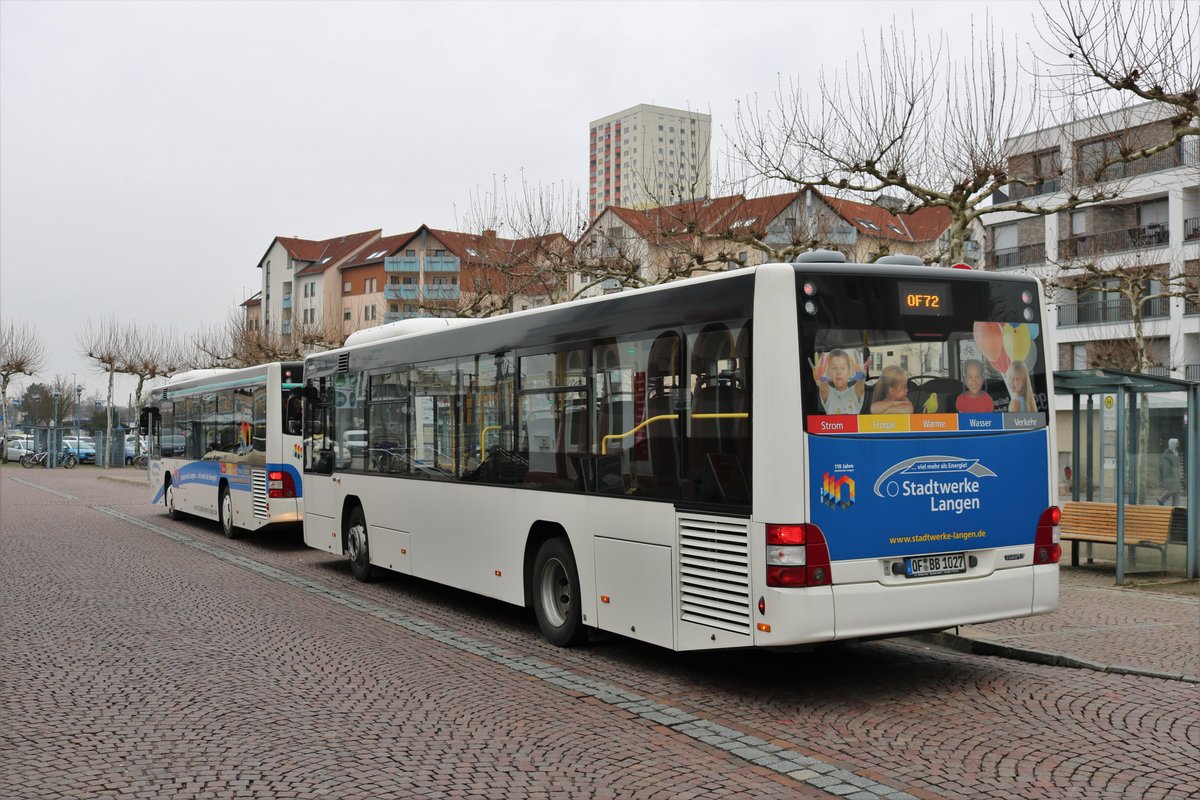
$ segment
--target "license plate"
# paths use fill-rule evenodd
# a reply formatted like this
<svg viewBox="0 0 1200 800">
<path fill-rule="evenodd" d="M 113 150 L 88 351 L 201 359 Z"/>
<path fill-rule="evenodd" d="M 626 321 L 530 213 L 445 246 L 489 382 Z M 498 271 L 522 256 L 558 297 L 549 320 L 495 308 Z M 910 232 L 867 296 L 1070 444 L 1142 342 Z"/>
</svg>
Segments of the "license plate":
<svg viewBox="0 0 1200 800">
<path fill-rule="evenodd" d="M 961 573 L 966 572 L 966 559 L 964 553 L 945 554 L 905 558 L 906 577 L 912 578 Z"/>
</svg>

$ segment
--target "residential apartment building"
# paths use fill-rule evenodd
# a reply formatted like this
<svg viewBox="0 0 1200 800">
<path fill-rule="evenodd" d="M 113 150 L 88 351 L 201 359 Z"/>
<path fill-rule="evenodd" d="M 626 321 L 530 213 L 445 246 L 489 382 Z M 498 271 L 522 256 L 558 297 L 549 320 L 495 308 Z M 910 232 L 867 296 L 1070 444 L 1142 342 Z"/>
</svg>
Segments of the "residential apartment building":
<svg viewBox="0 0 1200 800">
<path fill-rule="evenodd" d="M 610 205 L 636 209 L 661 206 L 707 197 L 710 191 L 711 175 L 710 165 L 711 117 L 707 114 L 642 104 L 589 123 L 589 218 L 593 219 Z"/>
<path fill-rule="evenodd" d="M 403 319 L 424 316 L 480 316 L 533 307 L 565 299 L 565 283 L 552 261 L 569 256 L 572 245 L 562 234 L 513 240 L 497 237 L 494 231 L 473 234 L 433 229 L 423 225 L 413 232 L 382 237 L 379 229 L 320 241 L 277 236 L 259 262 L 263 289 L 241 304 L 247 330 L 275 332 L 286 340 L 331 341 L 355 331 Z"/>
<path fill-rule="evenodd" d="M 1132 302 L 1116 290 L 1135 284 L 1139 275 L 1148 277 L 1144 288 L 1151 296 L 1190 286 L 1185 296 L 1151 297 L 1142 304 L 1143 334 L 1154 371 L 1172 377 L 1200 380 L 1200 210 L 1200 158 L 1194 137 L 1145 159 L 1107 167 L 1098 184 L 1118 198 L 1044 216 L 1009 212 L 985 216 L 985 260 L 988 270 L 1031 272 L 1053 284 L 1052 315 L 1059 344 L 1055 369 L 1082 369 L 1099 365 L 1128 366 L 1134 335 Z M 1049 210 L 1062 203 L 1069 193 L 1097 184 L 1093 176 L 1103 159 L 1128 148 L 1139 148 L 1169 139 L 1170 125 L 1161 109 L 1145 105 L 1022 136 L 1009 141 L 1012 174 L 1029 179 L 1029 187 L 1017 186 L 1014 198 Z"/>
<path fill-rule="evenodd" d="M 869 262 L 885 255 L 915 255 L 931 263 L 940 263 L 947 248 L 951 213 L 943 208 L 923 209 L 912 214 L 894 214 L 895 203 L 871 204 L 825 196 L 814 189 L 756 198 L 735 195 L 641 210 L 613 206 L 604 210 L 583 233 L 575 249 L 579 263 L 605 267 L 651 284 L 690 272 L 709 272 L 792 259 L 796 255 L 817 246 L 840 251 L 852 262 Z M 585 270 L 576 275 L 573 290 L 585 296 L 622 290 L 622 281 L 613 277 L 593 283 Z M 979 246 L 971 242 L 968 261 L 974 264 Z"/>
<path fill-rule="evenodd" d="M 341 319 L 340 267 L 381 237 L 381 230 L 372 230 L 318 241 L 289 237 L 275 237 L 257 265 L 261 271 L 261 302 L 259 312 L 262 330 L 290 338 L 300 326 L 312 329 L 331 324 Z"/>
</svg>

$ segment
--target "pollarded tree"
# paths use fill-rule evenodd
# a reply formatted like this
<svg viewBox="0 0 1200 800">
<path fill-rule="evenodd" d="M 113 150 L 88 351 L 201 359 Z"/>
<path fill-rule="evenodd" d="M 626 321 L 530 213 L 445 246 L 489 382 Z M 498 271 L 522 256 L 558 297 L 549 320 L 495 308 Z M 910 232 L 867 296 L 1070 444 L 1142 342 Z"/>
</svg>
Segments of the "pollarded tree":
<svg viewBox="0 0 1200 800">
<path fill-rule="evenodd" d="M 106 373 L 108 377 L 107 388 L 105 435 L 105 443 L 112 442 L 113 420 L 112 408 L 115 375 L 120 372 L 126 353 L 134 349 L 136 337 L 131 327 L 124 325 L 114 316 L 100 322 L 86 321 L 83 328 L 78 335 L 78 343 L 83 356 L 92 362 L 96 371 Z M 109 455 L 112 447 L 106 445 L 102 460 L 105 467 L 111 466 Z"/>
<path fill-rule="evenodd" d="M 133 326 L 128 333 L 129 348 L 118 366 L 118 372 L 132 376 L 136 379 L 135 395 L 135 409 L 140 409 L 143 404 L 143 392 L 147 381 L 169 377 L 179 371 L 183 366 L 186 359 L 182 348 L 173 332 L 167 332 Z"/>
<path fill-rule="evenodd" d="M 8 321 L 0 325 L 0 412 L 3 416 L 1 431 L 5 442 L 8 441 L 9 420 L 8 409 L 8 393 L 12 379 L 22 375 L 31 377 L 43 368 L 45 361 L 44 344 L 34 328 L 28 324 Z M 7 461 L 7 444 L 0 455 L 0 460 Z"/>
<path fill-rule="evenodd" d="M 1012 48 L 1003 43 L 990 22 L 972 30 L 965 58 L 951 58 L 946 35 L 922 47 L 914 32 L 904 33 L 894 25 L 873 45 L 866 44 L 856 62 L 834 73 L 821 73 L 814 93 L 798 77 L 780 86 L 768 111 L 750 103 L 738 112 L 733 150 L 744 171 L 771 182 L 819 187 L 866 196 L 901 194 L 905 203 L 900 212 L 909 214 L 921 208 L 942 207 L 951 212 L 947 261 L 962 261 L 972 226 L 986 215 L 1012 211 L 1044 216 L 1119 197 L 1121 186 L 1107 179 L 1107 170 L 1124 156 L 1118 153 L 1098 159 L 1083 172 L 1065 169 L 1058 158 L 1016 166 L 1010 163 L 1010 139 L 1044 136 L 1043 146 L 1035 142 L 1029 151 L 1056 146 L 1045 108 L 1049 99 L 1037 79 L 1020 70 Z M 1046 196 L 1041 190 L 1052 182 L 1057 191 Z M 1034 203 L 1027 197 L 1042 194 Z"/>
<path fill-rule="evenodd" d="M 1194 3 L 1158 0 L 1064 0 L 1044 8 L 1043 39 L 1053 55 L 1040 60 L 1058 83 L 1057 91 L 1072 102 L 1099 111 L 1109 110 L 1115 103 L 1150 102 L 1170 110 L 1171 136 L 1112 155 L 1114 163 L 1126 163 L 1154 156 L 1191 137 L 1200 137 L 1200 15 Z"/>
</svg>

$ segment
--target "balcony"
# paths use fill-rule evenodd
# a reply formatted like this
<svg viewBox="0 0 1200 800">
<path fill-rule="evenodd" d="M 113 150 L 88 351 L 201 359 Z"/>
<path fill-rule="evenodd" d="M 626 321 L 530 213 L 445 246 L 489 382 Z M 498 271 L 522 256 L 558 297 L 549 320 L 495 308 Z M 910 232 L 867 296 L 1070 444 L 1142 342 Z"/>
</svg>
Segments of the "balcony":
<svg viewBox="0 0 1200 800">
<path fill-rule="evenodd" d="M 987 256 L 987 263 L 996 269 L 1043 264 L 1046 259 L 1044 242 L 1010 248 L 997 249 L 989 252 Z"/>
<path fill-rule="evenodd" d="M 384 296 L 386 300 L 414 300 L 418 299 L 418 286 L 415 284 L 397 284 L 387 283 L 384 289 Z"/>
<path fill-rule="evenodd" d="M 1061 239 L 1059 245 L 1059 258 L 1084 258 L 1137 249 L 1166 246 L 1169 242 L 1169 225 L 1165 223 L 1157 223 L 1151 225 L 1091 234 L 1082 234 Z"/>
<path fill-rule="evenodd" d="M 293 298 L 291 294 L 285 294 L 282 299 L 282 309 L 287 310 L 291 309 L 293 304 Z"/>
<path fill-rule="evenodd" d="M 1184 241 L 1195 241 L 1200 240 L 1200 218 L 1184 219 Z"/>
<path fill-rule="evenodd" d="M 455 256 L 429 256 L 428 254 L 425 258 L 425 266 L 424 268 L 426 272 L 458 272 L 460 269 L 460 259 Z"/>
<path fill-rule="evenodd" d="M 415 273 L 420 271 L 420 264 L 419 259 L 415 256 L 398 256 L 384 259 L 384 268 L 386 272 L 411 272 Z"/>
<path fill-rule="evenodd" d="M 1041 181 L 1029 186 L 1018 184 L 1013 184 L 1007 187 L 1007 194 L 1009 199 L 1016 201 L 1031 197 L 1040 196 L 1054 193 L 1058 191 L 1061 185 L 1059 179 L 1050 179 Z"/>
<path fill-rule="evenodd" d="M 1148 157 L 1125 163 L 1112 164 L 1104 170 L 1101 180 L 1106 181 L 1133 177 L 1184 166 L 1186 162 L 1182 143 L 1177 143 L 1171 147 Z M 1096 167 L 1102 162 L 1099 155 L 1092 155 L 1090 162 L 1087 154 L 1080 153 L 1077 174 L 1081 183 L 1090 183 Z M 1116 154 L 1116 149 L 1109 149 L 1106 155 L 1113 158 Z"/>
<path fill-rule="evenodd" d="M 451 300 L 457 300 L 460 296 L 460 288 L 456 285 L 428 285 L 424 287 L 424 296 L 426 300 L 434 301 Z"/>
<path fill-rule="evenodd" d="M 1132 308 L 1128 298 L 1112 298 L 1073 304 L 1060 304 L 1058 319 L 1060 327 L 1064 327 L 1132 321 Z M 1144 320 L 1165 318 L 1169 316 L 1169 298 L 1155 298 L 1143 304 L 1142 316 Z"/>
<path fill-rule="evenodd" d="M 1185 379 L 1193 381 L 1200 381 L 1200 364 L 1185 365 Z"/>
</svg>

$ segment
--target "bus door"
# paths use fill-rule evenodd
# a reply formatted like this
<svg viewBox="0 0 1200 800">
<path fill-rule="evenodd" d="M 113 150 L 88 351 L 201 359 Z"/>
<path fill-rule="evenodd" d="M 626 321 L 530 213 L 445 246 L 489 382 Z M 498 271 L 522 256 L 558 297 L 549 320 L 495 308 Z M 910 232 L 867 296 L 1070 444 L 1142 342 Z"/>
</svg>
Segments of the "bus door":
<svg viewBox="0 0 1200 800">
<path fill-rule="evenodd" d="M 341 555 L 340 520 L 336 519 L 335 510 L 340 508 L 341 489 L 335 478 L 338 470 L 349 466 L 349 446 L 336 440 L 334 433 L 335 394 L 330 377 L 307 381 L 305 391 L 305 416 L 303 446 L 304 536 L 306 545 Z"/>
</svg>

